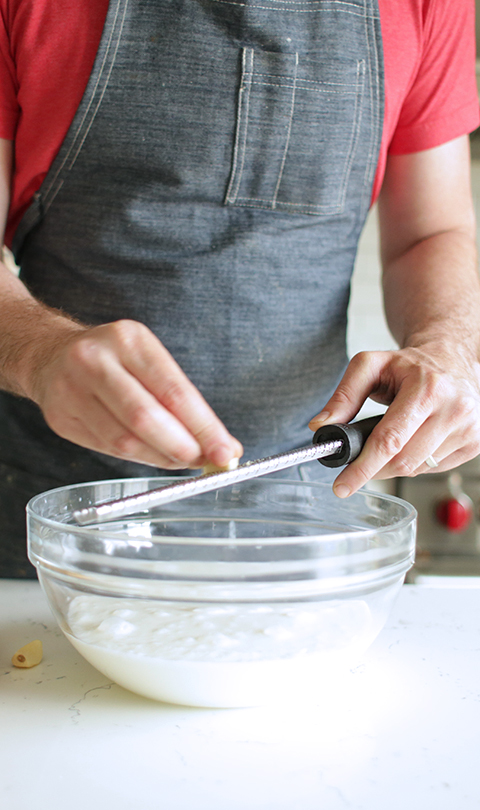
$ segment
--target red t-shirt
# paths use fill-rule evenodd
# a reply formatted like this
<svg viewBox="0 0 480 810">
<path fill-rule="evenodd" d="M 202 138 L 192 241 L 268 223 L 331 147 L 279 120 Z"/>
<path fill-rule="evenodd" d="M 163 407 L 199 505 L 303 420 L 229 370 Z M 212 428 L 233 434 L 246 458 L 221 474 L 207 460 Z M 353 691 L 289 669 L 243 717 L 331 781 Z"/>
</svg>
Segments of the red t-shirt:
<svg viewBox="0 0 480 810">
<path fill-rule="evenodd" d="M 39 188 L 66 134 L 82 96 L 92 68 L 110 0 L 62 0 L 0 0 L 0 138 L 15 139 L 15 168 L 6 240 L 9 245 L 16 228 L 35 191 Z M 475 72 L 474 0 L 379 0 L 384 52 L 385 78 L 385 116 L 382 143 L 373 192 L 375 200 L 381 187 L 388 152 L 398 154 L 413 152 L 431 148 L 475 129 L 480 124 Z"/>
</svg>

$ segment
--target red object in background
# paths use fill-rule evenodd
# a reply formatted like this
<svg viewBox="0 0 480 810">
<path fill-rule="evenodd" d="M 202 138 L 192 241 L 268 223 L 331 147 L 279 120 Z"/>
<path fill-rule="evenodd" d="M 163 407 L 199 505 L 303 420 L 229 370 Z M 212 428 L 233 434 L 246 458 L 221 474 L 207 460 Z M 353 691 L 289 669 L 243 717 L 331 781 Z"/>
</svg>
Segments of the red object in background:
<svg viewBox="0 0 480 810">
<path fill-rule="evenodd" d="M 469 524 L 473 515 L 473 509 L 470 499 L 466 496 L 460 497 L 447 497 L 438 503 L 436 510 L 436 515 L 438 522 L 449 531 L 454 533 L 463 531 Z"/>
</svg>

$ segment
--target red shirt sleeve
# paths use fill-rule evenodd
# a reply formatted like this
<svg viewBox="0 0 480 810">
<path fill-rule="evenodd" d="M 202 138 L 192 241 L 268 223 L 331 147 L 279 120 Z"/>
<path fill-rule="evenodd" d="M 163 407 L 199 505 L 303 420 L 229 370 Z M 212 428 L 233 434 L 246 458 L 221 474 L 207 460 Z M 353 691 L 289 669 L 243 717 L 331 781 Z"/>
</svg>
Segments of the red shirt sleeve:
<svg viewBox="0 0 480 810">
<path fill-rule="evenodd" d="M 417 67 L 402 105 L 396 128 L 389 146 L 389 152 L 395 154 L 409 153 L 434 147 L 474 130 L 479 124 L 479 109 L 475 68 L 475 11 L 474 0 L 425 0 L 423 4 L 420 41 L 421 49 Z"/>
<path fill-rule="evenodd" d="M 15 67 L 10 47 L 8 19 L 8 0 L 1 0 L 0 7 L 0 138 L 14 140 L 19 113 L 17 98 L 17 85 Z"/>
<path fill-rule="evenodd" d="M 10 245 L 14 233 L 35 192 L 40 186 L 68 130 L 82 97 L 92 69 L 101 36 L 108 7 L 108 0 L 70 0 L 66 3 L 55 0 L 0 0 L 0 137 L 9 138 L 15 137 L 15 168 L 12 185 L 12 196 L 5 238 L 6 244 Z"/>
</svg>

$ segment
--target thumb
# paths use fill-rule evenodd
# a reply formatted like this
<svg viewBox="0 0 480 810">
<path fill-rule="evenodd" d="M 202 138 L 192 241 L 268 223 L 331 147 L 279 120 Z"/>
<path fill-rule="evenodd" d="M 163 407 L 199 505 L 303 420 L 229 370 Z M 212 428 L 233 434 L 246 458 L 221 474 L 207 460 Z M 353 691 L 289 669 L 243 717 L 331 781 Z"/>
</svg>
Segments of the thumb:
<svg viewBox="0 0 480 810">
<path fill-rule="evenodd" d="M 309 428 L 314 431 L 324 424 L 338 423 L 344 424 L 353 420 L 373 391 L 378 391 L 381 381 L 381 373 L 390 356 L 391 352 L 361 352 L 353 357 L 349 363 L 342 378 L 333 394 L 320 413 L 313 417 L 309 423 Z"/>
</svg>

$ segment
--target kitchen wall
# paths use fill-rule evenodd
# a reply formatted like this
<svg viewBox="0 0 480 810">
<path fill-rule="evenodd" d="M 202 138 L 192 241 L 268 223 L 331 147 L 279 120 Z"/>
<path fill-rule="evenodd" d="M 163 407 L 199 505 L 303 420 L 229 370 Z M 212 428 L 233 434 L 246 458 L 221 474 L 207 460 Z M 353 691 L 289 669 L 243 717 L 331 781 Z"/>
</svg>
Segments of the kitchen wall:
<svg viewBox="0 0 480 810">
<path fill-rule="evenodd" d="M 378 254 L 378 237 L 377 212 L 375 207 L 370 213 L 361 239 L 352 284 L 352 288 L 349 312 L 348 347 L 350 357 L 362 350 L 380 350 L 396 348 L 396 344 L 389 332 L 384 316 L 381 291 L 380 276 L 380 266 Z"/>
</svg>

